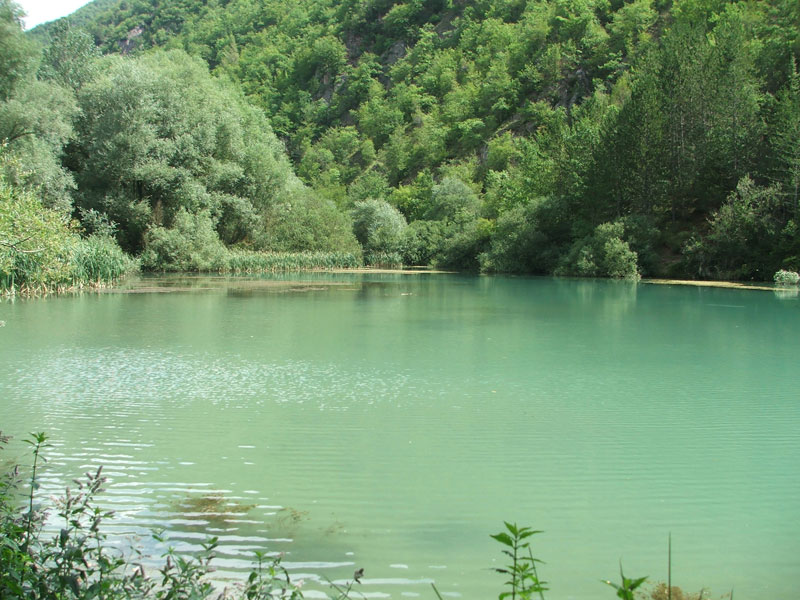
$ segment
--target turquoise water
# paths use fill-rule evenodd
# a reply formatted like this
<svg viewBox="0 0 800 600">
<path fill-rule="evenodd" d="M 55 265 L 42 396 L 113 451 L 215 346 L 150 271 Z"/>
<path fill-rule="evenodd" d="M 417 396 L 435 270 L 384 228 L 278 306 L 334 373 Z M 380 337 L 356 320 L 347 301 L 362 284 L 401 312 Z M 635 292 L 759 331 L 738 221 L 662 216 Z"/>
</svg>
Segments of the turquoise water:
<svg viewBox="0 0 800 600">
<path fill-rule="evenodd" d="M 533 540 L 553 600 L 615 597 L 599 580 L 617 577 L 620 558 L 628 575 L 666 580 L 668 534 L 673 536 L 673 583 L 695 593 L 705 586 L 715 598 L 734 590 L 736 599 L 773 600 L 795 598 L 800 564 L 800 300 L 771 292 L 553 279 L 350 273 L 256 278 L 191 277 L 141 279 L 108 293 L 0 302 L 0 430 L 20 437 L 30 430 L 47 430 L 53 442 L 45 475 L 45 493 L 55 493 L 76 475 L 102 463 L 110 480 L 103 501 L 118 511 L 112 534 L 131 538 L 154 555 L 163 550 L 147 536 L 152 528 L 165 527 L 173 545 L 191 551 L 210 533 L 221 538 L 219 578 L 236 577 L 256 550 L 285 553 L 284 561 L 311 597 L 322 594 L 324 579 L 345 580 L 357 566 L 366 569 L 360 591 L 371 597 L 433 597 L 430 581 L 451 598 L 496 598 L 504 578 L 490 570 L 501 564 L 500 546 L 489 538 L 507 519 L 546 531 Z"/>
</svg>

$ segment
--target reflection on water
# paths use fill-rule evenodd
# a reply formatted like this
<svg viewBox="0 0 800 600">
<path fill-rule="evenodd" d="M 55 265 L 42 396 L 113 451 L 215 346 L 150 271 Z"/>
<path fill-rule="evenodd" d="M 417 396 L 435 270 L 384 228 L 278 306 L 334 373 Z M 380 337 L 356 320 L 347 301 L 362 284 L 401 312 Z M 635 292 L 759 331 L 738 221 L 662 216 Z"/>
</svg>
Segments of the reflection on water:
<svg viewBox="0 0 800 600">
<path fill-rule="evenodd" d="M 372 596 L 431 597 L 429 582 L 453 597 L 484 598 L 497 595 L 502 579 L 489 570 L 503 560 L 490 537 L 507 519 L 547 531 L 534 542 L 554 599 L 607 596 L 598 580 L 615 575 L 621 556 L 627 574 L 665 578 L 667 534 L 673 538 L 673 580 L 689 591 L 710 588 L 717 596 L 731 589 L 756 600 L 793 597 L 793 581 L 800 568 L 800 479 L 795 476 L 800 452 L 797 297 L 768 292 L 638 285 L 622 282 L 426 275 L 313 273 L 262 277 L 153 277 L 107 293 L 0 304 L 0 411 L 3 431 L 18 435 L 45 429 L 53 440 L 42 493 L 57 494 L 74 476 L 103 464 L 110 483 L 102 501 L 118 511 L 110 531 L 158 557 L 165 549 L 149 536 L 153 529 L 165 529 L 169 545 L 195 551 L 208 534 L 220 537 L 219 577 L 237 577 L 256 552 L 282 553 L 294 577 L 305 579 L 312 596 L 325 590 L 325 580 L 350 578 L 356 565 L 366 569 L 361 590 Z"/>
</svg>

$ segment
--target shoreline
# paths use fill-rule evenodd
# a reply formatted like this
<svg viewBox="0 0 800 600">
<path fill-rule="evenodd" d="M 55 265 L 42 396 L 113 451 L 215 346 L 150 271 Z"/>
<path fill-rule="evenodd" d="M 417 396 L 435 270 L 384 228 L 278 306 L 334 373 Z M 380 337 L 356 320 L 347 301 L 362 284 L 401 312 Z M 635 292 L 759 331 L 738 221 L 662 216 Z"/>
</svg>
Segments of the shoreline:
<svg viewBox="0 0 800 600">
<path fill-rule="evenodd" d="M 10 290 L 0 290 L 0 298 L 4 299 L 45 297 L 55 295 L 86 292 L 113 293 L 130 293 L 134 290 L 119 288 L 129 277 L 122 277 L 113 282 L 87 282 L 70 285 L 62 285 L 50 287 L 41 285 L 36 287 Z M 797 286 L 785 286 L 763 282 L 750 283 L 730 281 L 696 280 L 656 278 L 640 279 L 637 283 L 655 285 L 672 285 L 756 291 L 789 291 L 798 290 Z M 362 267 L 348 268 L 325 268 L 301 269 L 296 273 L 338 273 L 413 275 L 457 274 L 459 272 L 425 267 L 396 268 L 378 267 Z M 232 277 L 265 274 L 269 272 L 232 272 L 224 273 L 212 272 L 140 272 L 133 276 L 148 278 L 168 275 L 187 276 L 191 277 L 214 276 Z M 146 291 L 168 291 L 159 287 L 151 290 L 141 289 L 135 290 L 139 293 Z M 288 282 L 274 282 L 279 285 L 298 284 L 300 281 Z M 169 291 L 177 291 L 181 288 L 173 288 Z M 585 278 L 602 280 L 608 278 Z M 550 278 L 559 278 L 554 276 L 543 276 Z M 511 275 L 498 273 L 493 275 Z"/>
<path fill-rule="evenodd" d="M 751 284 L 738 282 L 726 281 L 688 280 L 678 279 L 643 279 L 639 282 L 643 284 L 664 285 L 675 285 L 701 287 L 708 287 L 732 289 L 744 290 L 767 291 L 772 291 L 791 290 L 794 286 L 779 286 L 777 285 L 769 286 L 764 282 Z"/>
</svg>

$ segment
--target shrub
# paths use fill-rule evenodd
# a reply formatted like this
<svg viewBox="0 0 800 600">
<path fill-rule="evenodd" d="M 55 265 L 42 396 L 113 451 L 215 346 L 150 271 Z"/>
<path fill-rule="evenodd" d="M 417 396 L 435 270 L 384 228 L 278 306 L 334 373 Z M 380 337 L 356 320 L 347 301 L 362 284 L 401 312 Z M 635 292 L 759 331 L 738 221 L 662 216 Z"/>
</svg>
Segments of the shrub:
<svg viewBox="0 0 800 600">
<path fill-rule="evenodd" d="M 774 274 L 774 280 L 776 284 L 783 285 L 797 285 L 800 281 L 800 276 L 797 272 L 785 270 L 781 269 Z"/>
<path fill-rule="evenodd" d="M 150 228 L 145 235 L 145 249 L 141 257 L 142 265 L 146 269 L 158 271 L 202 271 L 223 270 L 227 269 L 227 250 L 219 239 L 208 211 L 191 214 L 181 207 L 176 214 L 172 228 L 157 226 Z"/>
<path fill-rule="evenodd" d="M 256 249 L 283 252 L 340 252 L 359 253 L 359 247 L 352 229 L 352 222 L 348 214 L 339 210 L 333 202 L 313 194 L 306 190 L 300 190 L 284 195 L 279 203 L 269 209 L 262 237 L 255 240 Z"/>
<path fill-rule="evenodd" d="M 462 223 L 466 221 L 474 220 L 480 211 L 480 200 L 472 189 L 460 179 L 452 177 L 444 177 L 440 183 L 433 186 L 431 198 L 424 215 L 426 219 Z"/>
<path fill-rule="evenodd" d="M 443 241 L 441 250 L 434 262 L 438 266 L 467 271 L 477 271 L 480 267 L 478 257 L 489 247 L 493 226 L 491 222 L 485 219 L 477 219 L 459 228 L 449 237 Z"/>
<path fill-rule="evenodd" d="M 786 257 L 792 253 L 792 245 L 796 239 L 796 229 L 794 223 L 785 216 L 791 212 L 786 205 L 786 199 L 777 186 L 761 187 L 748 177 L 744 177 L 717 212 L 711 217 L 709 234 L 701 239 L 692 239 L 684 249 L 688 270 L 704 277 L 745 280 L 750 279 L 765 280 L 780 267 L 791 267 L 791 259 L 786 263 Z"/>
<path fill-rule="evenodd" d="M 72 280 L 71 256 L 79 238 L 60 212 L 43 207 L 40 200 L 29 190 L 10 185 L 0 172 L 0 289 L 12 293 L 19 289 L 40 289 L 68 285 Z"/>
<path fill-rule="evenodd" d="M 361 202 L 356 202 L 352 210 L 353 224 L 353 231 L 358 241 L 362 246 L 366 257 L 394 254 L 401 254 L 403 247 L 403 233 L 407 226 L 405 218 L 398 210 L 385 201 L 371 199 Z"/>
<path fill-rule="evenodd" d="M 404 264 L 413 265 L 429 265 L 433 263 L 436 256 L 442 251 L 447 228 L 443 222 L 437 221 L 431 221 L 417 220 L 410 223 L 403 232 L 402 244 Z"/>
<path fill-rule="evenodd" d="M 569 252 L 563 259 L 555 273 L 561 275 L 573 275 L 589 277 L 610 277 L 615 278 L 638 279 L 639 275 L 637 260 L 637 253 L 631 250 L 627 242 L 622 239 L 624 232 L 624 225 L 618 221 L 613 223 L 604 223 L 596 227 L 592 235 L 575 242 Z"/>
<path fill-rule="evenodd" d="M 503 213 L 497 218 L 495 231 L 488 249 L 480 256 L 481 270 L 488 272 L 525 273 L 546 273 L 551 271 L 553 264 L 544 254 L 551 248 L 547 235 L 541 230 L 538 206 L 538 202 L 534 201 L 527 205 L 518 205 Z"/>
</svg>

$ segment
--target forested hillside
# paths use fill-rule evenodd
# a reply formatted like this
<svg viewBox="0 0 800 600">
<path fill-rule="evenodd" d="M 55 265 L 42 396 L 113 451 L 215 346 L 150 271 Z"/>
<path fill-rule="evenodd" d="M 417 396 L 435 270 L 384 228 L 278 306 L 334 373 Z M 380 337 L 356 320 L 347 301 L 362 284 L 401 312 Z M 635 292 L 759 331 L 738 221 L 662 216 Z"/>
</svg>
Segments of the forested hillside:
<svg viewBox="0 0 800 600">
<path fill-rule="evenodd" d="M 37 29 L 19 43 L 44 45 L 39 67 L 26 83 L 3 82 L 1 123 L 17 101 L 40 130 L 22 149 L 6 124 L 6 150 L 29 162 L 45 203 L 79 217 L 85 231 L 106 227 L 132 253 L 146 252 L 178 227 L 205 230 L 205 243 L 264 250 L 354 250 L 356 236 L 368 262 L 426 264 L 482 271 L 626 277 L 662 275 L 703 278 L 770 279 L 777 269 L 800 269 L 800 74 L 800 4 L 795 0 L 746 1 L 700 0 L 173 0 L 96 0 L 67 20 Z M 41 98 L 56 91 L 66 97 L 53 112 Z"/>
</svg>

